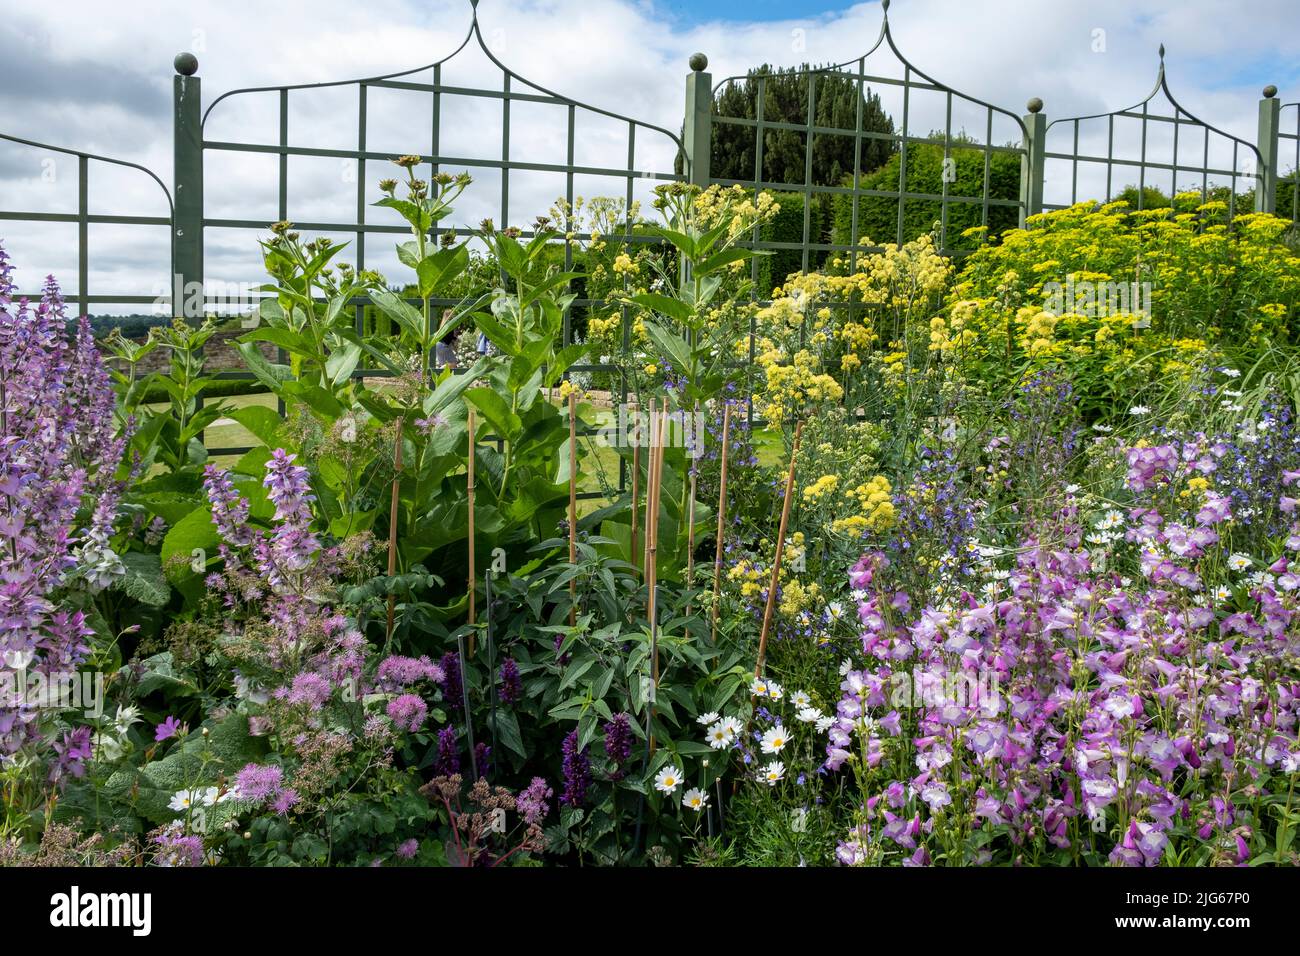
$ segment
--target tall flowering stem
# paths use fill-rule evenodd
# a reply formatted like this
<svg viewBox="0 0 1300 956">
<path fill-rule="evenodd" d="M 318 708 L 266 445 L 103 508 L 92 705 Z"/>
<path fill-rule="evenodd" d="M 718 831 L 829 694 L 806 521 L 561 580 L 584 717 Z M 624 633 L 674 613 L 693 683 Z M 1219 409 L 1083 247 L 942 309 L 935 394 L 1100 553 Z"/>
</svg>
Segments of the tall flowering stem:
<svg viewBox="0 0 1300 956">
<path fill-rule="evenodd" d="M 468 545 L 468 622 L 472 627 L 476 622 L 476 604 L 475 489 L 476 435 L 476 419 L 474 409 L 470 408 L 467 411 L 467 493 L 468 525 L 467 529 Z M 468 651 L 473 655 L 475 648 L 475 635 L 471 632 Z"/>
<path fill-rule="evenodd" d="M 638 555 L 638 517 L 640 497 L 639 483 L 641 464 L 640 444 L 639 409 L 636 403 L 631 403 L 630 412 L 633 418 L 638 424 L 637 428 L 638 434 L 637 439 L 633 444 L 633 451 L 631 499 L 630 540 L 629 557 L 634 570 L 639 568 Z"/>
<path fill-rule="evenodd" d="M 570 565 L 576 564 L 576 536 L 577 532 L 576 497 L 576 478 L 576 395 L 571 391 L 568 397 L 569 429 L 569 496 L 568 517 L 569 561 Z M 576 623 L 576 608 L 577 604 L 576 577 L 570 579 L 570 598 L 569 624 L 572 628 Z"/>
<path fill-rule="evenodd" d="M 800 420 L 796 426 L 794 434 L 775 552 L 763 621 L 761 629 L 755 673 L 755 679 L 761 678 L 765 662 L 767 640 L 771 626 L 777 595 L 786 534 L 793 495 L 797 459 L 804 422 Z"/>
<path fill-rule="evenodd" d="M 727 498 L 728 457 L 730 433 L 731 404 L 727 401 L 724 405 L 723 426 L 721 442 L 720 483 L 715 552 L 712 607 L 711 616 L 711 641 L 716 644 L 720 597 L 721 572 L 724 547 L 725 521 Z"/>
<path fill-rule="evenodd" d="M 390 578 L 397 574 L 397 531 L 400 502 L 400 485 L 403 466 L 403 420 L 399 417 L 396 424 L 396 433 L 394 451 L 394 476 L 391 489 L 387 572 Z M 394 627 L 396 594 L 390 592 L 387 605 L 386 641 L 391 641 Z"/>
<path fill-rule="evenodd" d="M 36 672 L 52 680 L 66 675 L 84 659 L 92 631 L 83 612 L 60 609 L 54 596 L 63 587 L 80 586 L 94 593 L 126 573 L 110 542 L 123 484 L 116 478 L 128 435 L 115 435 L 115 399 L 86 317 L 80 319 L 73 341 L 68 340 L 64 302 L 53 276 L 46 279 L 40 302 L 33 308 L 25 298 L 13 303 L 12 265 L 0 246 L 0 616 L 5 623 L 0 644 L 0 764 L 23 749 L 53 742 L 43 717 L 25 698 L 25 672 Z M 56 743 L 48 777 L 55 782 L 82 774 L 89 753 L 87 728 L 76 728 Z M 5 795 L 8 808 L 21 812 L 14 790 Z M 79 528 L 81 513 L 90 513 L 89 523 Z"/>
</svg>

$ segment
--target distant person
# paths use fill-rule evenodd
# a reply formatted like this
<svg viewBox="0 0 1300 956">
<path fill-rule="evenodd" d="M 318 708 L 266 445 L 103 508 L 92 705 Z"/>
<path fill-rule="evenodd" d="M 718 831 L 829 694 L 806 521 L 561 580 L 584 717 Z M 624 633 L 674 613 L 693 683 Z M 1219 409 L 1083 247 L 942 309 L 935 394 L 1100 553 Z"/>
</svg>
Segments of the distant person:
<svg viewBox="0 0 1300 956">
<path fill-rule="evenodd" d="M 443 339 L 436 343 L 435 348 L 434 364 L 436 370 L 450 369 L 455 370 L 458 366 L 458 362 L 455 347 L 460 333 L 460 329 L 454 329 Z"/>
</svg>

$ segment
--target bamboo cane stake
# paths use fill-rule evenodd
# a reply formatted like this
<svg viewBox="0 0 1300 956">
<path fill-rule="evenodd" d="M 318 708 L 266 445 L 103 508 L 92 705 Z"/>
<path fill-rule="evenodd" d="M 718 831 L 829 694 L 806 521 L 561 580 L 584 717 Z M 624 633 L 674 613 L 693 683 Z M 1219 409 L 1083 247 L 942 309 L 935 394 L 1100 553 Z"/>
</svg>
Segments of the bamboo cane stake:
<svg viewBox="0 0 1300 956">
<path fill-rule="evenodd" d="M 687 576 L 688 600 L 686 608 L 687 617 L 691 614 L 692 601 L 689 595 L 694 586 L 695 574 L 694 546 L 695 530 L 695 507 L 697 487 L 697 470 L 695 466 L 696 459 L 693 455 L 695 443 L 699 438 L 692 430 L 690 446 L 686 448 L 685 460 L 689 476 L 688 519 Z M 699 406 L 697 401 L 694 407 L 694 412 L 691 427 L 694 428 L 694 424 L 699 418 Z M 686 436 L 686 425 L 683 420 L 683 436 Z"/>
<path fill-rule="evenodd" d="M 467 414 L 467 439 L 468 443 L 467 462 L 468 547 L 468 623 L 472 626 L 476 624 L 476 585 L 475 514 L 475 472 L 476 450 L 476 420 L 475 411 L 471 407 Z M 475 635 L 471 633 L 469 641 L 469 654 L 473 656 L 475 649 Z"/>
<path fill-rule="evenodd" d="M 766 644 L 774 611 L 789 515 L 792 503 L 796 464 L 803 424 L 802 420 L 796 425 L 785 489 L 785 494 L 779 526 L 774 560 L 765 611 L 761 630 L 755 674 L 756 680 L 761 677 L 765 660 Z"/>
<path fill-rule="evenodd" d="M 576 525 L 577 521 L 576 508 L 577 481 L 576 470 L 576 395 L 571 391 L 568 396 L 569 426 L 569 502 L 568 515 L 569 561 L 571 565 L 576 564 Z M 571 577 L 569 584 L 571 603 L 569 614 L 569 624 L 572 628 L 576 623 L 576 604 L 577 586 L 576 577 Z"/>
<path fill-rule="evenodd" d="M 658 446 L 652 450 L 653 488 L 653 507 L 652 520 L 648 522 L 646 531 L 649 548 L 647 564 L 648 602 L 648 618 L 651 638 L 652 684 L 654 691 L 649 710 L 649 747 L 651 755 L 655 752 L 656 744 L 652 729 L 656 708 L 655 704 L 660 675 L 657 640 L 657 548 L 659 533 L 660 496 L 664 450 L 663 436 L 666 425 L 668 403 L 665 398 L 663 410 L 659 415 L 658 433 L 660 440 Z"/>
<path fill-rule="evenodd" d="M 639 416 L 639 409 L 636 403 L 630 403 L 628 410 L 634 417 L 636 421 L 636 440 L 633 444 L 633 455 L 631 483 L 631 524 L 629 556 L 634 572 L 639 570 L 638 551 L 637 543 L 638 537 L 639 484 L 641 457 L 640 451 L 641 443 L 641 432 Z"/>
<path fill-rule="evenodd" d="M 645 509 L 645 540 L 642 567 L 644 580 L 648 581 L 650 549 L 652 530 L 651 522 L 652 502 L 655 498 L 654 477 L 654 462 L 658 442 L 657 427 L 658 423 L 657 404 L 652 401 L 649 416 L 649 446 L 647 456 L 646 496 Z"/>
<path fill-rule="evenodd" d="M 717 534 L 714 567 L 711 641 L 716 644 L 719 612 L 720 584 L 724 542 L 725 518 L 727 499 L 727 487 L 729 444 L 729 431 L 731 412 L 731 405 L 727 403 L 724 407 L 724 416 L 722 436 L 720 487 L 717 521 Z"/>
<path fill-rule="evenodd" d="M 397 531 L 401 474 L 403 469 L 403 420 L 399 417 L 397 421 L 394 455 L 394 476 L 391 489 L 387 574 L 391 578 L 397 574 Z M 389 593 L 387 608 L 386 640 L 391 641 L 394 626 L 396 593 Z"/>
</svg>

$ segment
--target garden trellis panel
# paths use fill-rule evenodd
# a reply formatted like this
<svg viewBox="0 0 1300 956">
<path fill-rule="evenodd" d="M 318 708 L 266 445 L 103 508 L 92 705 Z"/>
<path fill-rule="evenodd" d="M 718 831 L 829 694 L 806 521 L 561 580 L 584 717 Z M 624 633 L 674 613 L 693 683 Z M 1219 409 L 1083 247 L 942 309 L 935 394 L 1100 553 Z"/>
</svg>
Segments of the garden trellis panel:
<svg viewBox="0 0 1300 956">
<path fill-rule="evenodd" d="M 1070 146 L 1064 151 L 1044 150 L 1043 159 L 1069 163 L 1070 170 L 1069 202 L 1042 204 L 1045 210 L 1059 209 L 1089 198 L 1113 199 L 1123 190 L 1136 186 L 1136 209 L 1146 209 L 1149 189 L 1167 189 L 1170 201 L 1179 191 L 1186 191 L 1187 183 L 1178 179 L 1183 173 L 1192 175 L 1204 203 L 1213 193 L 1212 177 L 1218 181 L 1227 180 L 1227 200 L 1230 216 L 1236 213 L 1238 180 L 1255 180 L 1257 204 L 1267 195 L 1267 181 L 1271 173 L 1258 146 L 1200 120 L 1178 102 L 1169 88 L 1162 44 L 1155 85 L 1144 99 L 1125 109 L 1091 115 L 1057 119 L 1047 124 L 1047 132 L 1070 133 Z M 1105 168 L 1104 190 L 1080 189 L 1079 176 L 1081 169 Z M 1095 131 L 1104 122 L 1105 152 L 1089 152 L 1081 131 Z M 1136 129 L 1136 154 L 1124 148 L 1123 134 Z M 1212 144 L 1218 157 L 1231 152 L 1229 165 L 1212 162 Z M 1194 160 L 1182 161 L 1180 149 L 1191 147 Z M 1153 143 L 1159 129 L 1162 142 Z M 1164 105 L 1157 100 L 1157 93 L 1163 96 Z M 1266 103 L 1273 96 L 1265 90 Z"/>
<path fill-rule="evenodd" d="M 1275 211 L 1280 216 L 1289 216 L 1293 222 L 1300 222 L 1300 101 L 1281 105 L 1279 112 L 1277 163 L 1279 189 Z M 1280 172 L 1289 161 L 1291 172 L 1283 177 Z"/>
<path fill-rule="evenodd" d="M 709 160 L 709 144 L 690 139 L 692 96 L 702 96 L 708 73 L 688 84 L 688 150 L 696 168 L 691 180 L 705 186 L 712 183 L 803 194 L 802 234 L 799 241 L 765 240 L 756 232 L 752 247 L 770 251 L 795 250 L 800 253 L 803 272 L 816 267 L 815 253 L 848 253 L 852 269 L 859 255 L 879 250 L 881 240 L 902 244 L 912 238 L 905 225 L 908 202 L 939 205 L 937 245 L 944 251 L 955 252 L 949 233 L 949 214 L 954 205 L 978 206 L 980 225 L 989 225 L 991 208 L 1015 209 L 1022 225 L 1029 205 L 1026 193 L 1016 198 L 993 196 L 991 177 L 993 155 L 1003 153 L 1027 159 L 1029 130 L 1018 115 L 942 84 L 908 60 L 895 42 L 888 17 L 889 0 L 882 0 L 883 21 L 877 41 L 861 57 L 834 66 L 795 72 L 806 81 L 805 123 L 771 120 L 765 114 L 765 101 L 771 77 L 763 74 L 727 77 L 710 92 L 710 103 L 695 109 L 710 107 L 717 94 L 733 84 L 749 82 L 757 84 L 757 103 L 754 117 L 714 115 L 706 133 L 730 125 L 753 130 L 754 173 L 750 179 L 717 179 L 698 169 Z M 813 158 L 818 137 L 850 137 L 855 145 L 850 181 L 844 185 L 813 182 Z M 838 75 L 851 81 L 856 91 L 854 123 L 850 128 L 817 124 L 818 82 Z M 765 175 L 764 155 L 767 132 L 786 131 L 803 136 L 803 176 L 774 180 Z M 864 186 L 861 160 L 864 140 L 888 142 L 897 148 L 899 158 L 897 184 L 883 190 Z M 812 207 L 816 196 L 845 197 L 850 205 L 849 242 L 826 242 L 812 231 Z M 908 148 L 926 145 L 942 147 L 943 168 L 940 193 L 909 187 Z M 866 97 L 874 90 L 896 88 L 902 95 L 898 131 L 892 134 L 864 128 Z M 896 208 L 896 224 L 890 235 L 869 237 L 875 242 L 863 244 L 858 225 L 863 199 L 892 201 Z M 951 190 L 954 149 L 977 150 L 982 156 L 982 181 L 976 195 L 960 195 Z M 914 99 L 924 93 L 936 94 L 943 102 L 940 137 L 912 135 Z M 954 123 L 954 104 L 974 107 L 981 119 L 979 140 L 966 135 Z M 901 69 L 901 77 L 867 71 L 868 59 L 887 48 Z M 995 144 L 995 120 L 999 121 L 998 133 L 1010 133 L 1020 144 Z M 757 282 L 759 265 L 755 261 L 752 275 Z"/>
<path fill-rule="evenodd" d="M 291 156 L 314 156 L 357 162 L 355 219 L 347 221 L 293 221 L 297 230 L 350 233 L 355 237 L 355 266 L 364 269 L 366 234 L 407 234 L 406 225 L 367 222 L 367 162 L 388 164 L 394 155 L 367 148 L 369 92 L 375 90 L 397 90 L 427 95 L 432 134 L 427 153 L 419 156 L 433 174 L 450 169 L 498 170 L 501 178 L 497 223 L 503 227 L 519 221 L 510 215 L 511 172 L 555 173 L 565 177 L 564 198 L 571 208 L 575 199 L 575 176 L 593 176 L 621 180 L 625 209 L 631 210 L 637 181 L 679 181 L 682 177 L 671 171 L 637 168 L 637 135 L 665 138 L 675 153 L 681 150 L 681 139 L 670 130 L 563 96 L 521 77 L 498 59 L 485 41 L 476 11 L 465 37 L 452 53 L 432 64 L 370 78 L 323 83 L 240 89 L 219 96 L 204 112 L 201 124 L 205 130 L 214 110 L 232 97 L 263 93 L 277 94 L 279 139 L 277 143 L 240 143 L 201 137 L 200 149 L 220 153 L 258 153 L 278 156 L 278 214 L 281 221 L 290 219 L 288 162 Z M 351 87 L 357 94 L 356 149 L 340 149 L 290 143 L 289 130 L 290 95 L 296 91 Z M 450 154 L 444 148 L 445 99 L 454 96 L 499 103 L 501 153 L 495 160 Z M 538 104 L 559 109 L 565 118 L 566 162 L 544 163 L 511 153 L 511 106 L 515 103 Z M 626 165 L 619 168 L 580 162 L 581 145 L 576 134 L 578 116 L 583 113 L 603 117 L 626 126 Z M 445 66 L 473 44 L 500 72 L 499 90 L 447 84 L 443 75 Z M 571 366 L 572 372 L 605 372 L 618 375 L 620 400 L 626 402 L 627 386 L 621 366 L 607 361 Z M 205 218 L 202 228 L 266 229 L 266 222 L 249 218 Z M 633 231 L 633 223 L 625 215 L 622 233 L 612 237 L 625 244 L 657 241 Z M 579 298 L 572 304 L 591 310 L 609 306 L 605 299 Z M 356 320 L 360 329 L 368 299 L 360 296 L 355 302 Z M 630 346 L 630 316 L 623 306 L 624 350 Z M 571 314 L 566 312 L 562 345 L 570 345 L 572 337 Z M 565 243 L 564 268 L 574 267 L 573 245 Z M 462 226 L 444 229 L 461 237 L 474 234 L 474 229 Z M 358 369 L 354 375 L 384 375 L 380 369 Z M 433 299 L 438 307 L 456 306 L 456 300 Z M 574 232 L 578 242 L 592 239 L 590 232 Z M 536 230 L 521 226 L 522 237 L 531 238 Z M 227 454 L 245 449 L 218 449 Z M 620 474 L 620 490 L 627 476 Z M 416 78 L 428 73 L 428 82 Z M 245 377 L 243 372 L 224 375 Z"/>
<path fill-rule="evenodd" d="M 92 290 L 90 278 L 90 226 L 95 224 L 137 226 L 172 229 L 174 212 L 172 196 L 162 179 L 151 170 L 137 163 L 0 133 L 0 141 L 20 147 L 34 170 L 40 168 L 42 175 L 57 175 L 57 160 L 52 154 L 75 157 L 77 172 L 76 212 L 0 208 L 0 221 L 19 223 L 67 223 L 76 225 L 77 286 L 75 292 L 64 291 L 67 298 L 76 301 L 79 315 L 87 315 L 92 304 L 152 304 L 158 302 L 158 293 L 97 293 Z M 120 215 L 92 212 L 90 182 L 92 163 L 140 172 L 160 191 L 165 202 L 166 215 Z M 38 289 L 22 288 L 18 294 L 36 299 L 41 296 Z M 171 257 L 166 262 L 166 275 L 171 277 Z M 169 234 L 167 246 L 173 248 Z"/>
</svg>

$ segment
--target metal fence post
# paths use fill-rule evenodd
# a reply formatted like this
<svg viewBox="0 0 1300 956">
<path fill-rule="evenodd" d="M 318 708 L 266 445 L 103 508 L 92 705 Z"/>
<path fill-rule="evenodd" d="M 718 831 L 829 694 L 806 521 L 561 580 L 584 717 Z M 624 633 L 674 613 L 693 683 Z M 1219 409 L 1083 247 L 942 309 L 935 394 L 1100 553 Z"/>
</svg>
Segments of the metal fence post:
<svg viewBox="0 0 1300 956">
<path fill-rule="evenodd" d="M 708 63 L 707 57 L 702 53 L 694 53 L 688 61 L 693 72 L 686 77 L 686 89 L 683 144 L 686 178 L 689 183 L 703 187 L 708 187 L 710 178 L 711 140 L 712 120 L 711 115 L 713 100 L 711 76 L 706 70 Z"/>
<path fill-rule="evenodd" d="M 1275 212 L 1278 175 L 1280 108 L 1276 86 L 1269 84 L 1262 90 L 1263 97 L 1258 103 L 1258 132 L 1257 143 L 1262 162 L 1257 177 L 1255 208 L 1257 212 Z"/>
<path fill-rule="evenodd" d="M 173 85 L 174 190 L 172 305 L 172 315 L 200 322 L 204 318 L 203 275 L 203 181 L 201 82 L 197 75 L 198 61 L 192 53 L 177 54 L 174 63 L 176 74 Z"/>
<path fill-rule="evenodd" d="M 1043 200 L 1047 117 L 1042 113 L 1043 101 L 1035 96 L 1027 102 L 1028 113 L 1023 118 L 1027 133 L 1024 143 L 1025 153 L 1022 157 L 1020 180 L 1020 201 L 1019 226 L 1024 229 L 1027 217 L 1039 214 L 1043 209 Z"/>
</svg>

